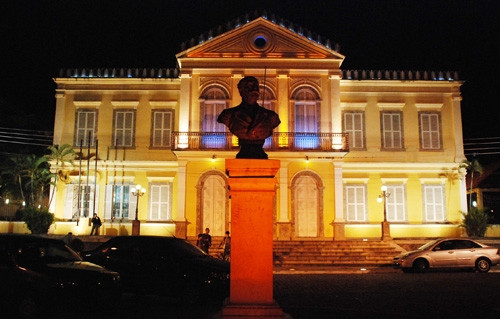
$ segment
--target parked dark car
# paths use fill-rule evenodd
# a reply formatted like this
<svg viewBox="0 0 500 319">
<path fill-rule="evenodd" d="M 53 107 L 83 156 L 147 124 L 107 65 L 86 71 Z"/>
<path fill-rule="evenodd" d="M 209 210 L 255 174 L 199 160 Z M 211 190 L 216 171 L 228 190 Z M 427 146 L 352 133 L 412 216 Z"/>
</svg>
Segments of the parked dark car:
<svg viewBox="0 0 500 319">
<path fill-rule="evenodd" d="M 49 314 L 63 310 L 71 310 L 82 306 L 115 304 L 121 299 L 121 288 L 119 273 L 108 270 L 101 266 L 85 261 L 61 240 L 34 235 L 1 234 L 0 239 L 0 304 L 2 304 L 2 317 L 25 318 L 45 317 Z"/>
<path fill-rule="evenodd" d="M 429 269 L 442 268 L 440 269 L 452 268 L 474 269 L 479 272 L 488 272 L 492 266 L 498 265 L 500 261 L 499 249 L 498 248 L 485 245 L 474 240 L 463 238 L 450 238 L 446 239 L 438 239 L 430 241 L 416 250 L 403 253 L 394 258 L 393 264 L 396 268 L 400 268 L 405 272 L 413 271 L 418 272 L 423 272 Z"/>
<path fill-rule="evenodd" d="M 124 290 L 137 293 L 162 295 L 172 297 L 183 302 L 192 303 L 199 301 L 219 301 L 229 295 L 229 262 L 210 256 L 197 247 L 185 240 L 173 237 L 149 236 L 119 236 L 110 239 L 92 251 L 88 251 L 81 253 L 84 259 L 120 273 Z"/>
</svg>

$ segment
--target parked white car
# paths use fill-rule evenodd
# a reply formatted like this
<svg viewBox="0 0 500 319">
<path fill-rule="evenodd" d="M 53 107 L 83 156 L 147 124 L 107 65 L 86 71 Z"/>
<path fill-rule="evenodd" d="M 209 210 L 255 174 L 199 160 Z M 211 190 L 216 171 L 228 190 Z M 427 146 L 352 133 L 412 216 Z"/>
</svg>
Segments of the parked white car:
<svg viewBox="0 0 500 319">
<path fill-rule="evenodd" d="M 416 250 L 403 253 L 393 258 L 393 264 L 396 268 L 400 268 L 405 272 L 411 271 L 422 272 L 435 268 L 455 268 L 474 269 L 480 272 L 488 272 L 492 266 L 498 265 L 500 261 L 499 249 L 495 247 L 485 245 L 474 240 L 462 238 L 448 238 L 446 239 L 439 239 L 430 241 Z"/>
</svg>

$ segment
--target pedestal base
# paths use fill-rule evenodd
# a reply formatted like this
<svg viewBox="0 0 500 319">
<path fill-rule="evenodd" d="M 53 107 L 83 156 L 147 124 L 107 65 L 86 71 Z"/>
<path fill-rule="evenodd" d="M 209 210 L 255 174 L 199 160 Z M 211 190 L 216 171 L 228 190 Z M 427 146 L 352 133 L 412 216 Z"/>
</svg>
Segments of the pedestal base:
<svg viewBox="0 0 500 319">
<path fill-rule="evenodd" d="M 389 222 L 386 221 L 381 223 L 382 231 L 382 235 L 381 239 L 384 241 L 388 240 L 392 240 L 392 239 L 390 235 L 390 226 Z"/>
<path fill-rule="evenodd" d="M 133 220 L 132 223 L 132 235 L 135 236 L 139 236 L 140 234 L 140 221 L 138 220 Z"/>
<path fill-rule="evenodd" d="M 264 304 L 265 305 L 253 304 L 229 304 L 222 309 L 222 319 L 272 319 L 283 318 L 284 314 L 281 308 L 275 303 L 270 305 Z"/>
<path fill-rule="evenodd" d="M 334 237 L 333 240 L 336 241 L 343 241 L 346 239 L 345 234 L 345 223 L 335 222 L 333 222 L 334 233 Z"/>
</svg>

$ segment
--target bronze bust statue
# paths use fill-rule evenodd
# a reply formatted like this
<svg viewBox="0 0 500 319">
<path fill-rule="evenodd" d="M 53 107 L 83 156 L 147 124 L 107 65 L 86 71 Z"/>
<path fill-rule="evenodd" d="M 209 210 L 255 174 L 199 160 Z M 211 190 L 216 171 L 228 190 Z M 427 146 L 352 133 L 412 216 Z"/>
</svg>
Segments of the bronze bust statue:
<svg viewBox="0 0 500 319">
<path fill-rule="evenodd" d="M 240 150 L 235 158 L 260 159 L 267 159 L 268 157 L 262 148 L 266 138 L 272 135 L 273 131 L 280 123 L 279 116 L 273 111 L 267 109 L 257 104 L 259 96 L 259 84 L 257 79 L 252 76 L 247 76 L 240 80 L 238 84 L 238 89 L 243 101 L 237 106 L 223 110 L 218 117 L 217 121 L 226 125 L 231 133 L 237 136 L 239 142 Z"/>
</svg>

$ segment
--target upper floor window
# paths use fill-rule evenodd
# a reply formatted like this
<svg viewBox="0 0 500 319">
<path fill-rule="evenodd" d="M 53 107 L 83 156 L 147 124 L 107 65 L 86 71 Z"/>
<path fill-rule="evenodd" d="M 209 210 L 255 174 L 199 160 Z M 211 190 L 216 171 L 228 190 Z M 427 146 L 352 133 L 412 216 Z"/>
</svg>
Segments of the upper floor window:
<svg viewBox="0 0 500 319">
<path fill-rule="evenodd" d="M 295 106 L 294 112 L 295 114 L 295 132 L 300 133 L 317 133 L 318 131 L 319 114 L 318 95 L 310 88 L 302 88 L 296 92 L 292 98 L 295 100 L 294 106 Z"/>
<path fill-rule="evenodd" d="M 343 115 L 343 128 L 344 132 L 349 134 L 349 149 L 365 149 L 365 127 L 364 112 L 345 112 Z"/>
<path fill-rule="evenodd" d="M 441 127 L 440 112 L 419 112 L 420 143 L 421 150 L 438 150 L 442 148 L 441 141 Z"/>
<path fill-rule="evenodd" d="M 225 132 L 226 128 L 224 124 L 217 122 L 217 118 L 222 111 L 227 108 L 229 96 L 220 87 L 212 86 L 203 91 L 201 98 L 201 128 L 202 132 Z"/>
<path fill-rule="evenodd" d="M 444 185 L 438 184 L 430 184 L 422 186 L 423 194 L 424 215 L 423 217 L 426 222 L 445 222 L 445 192 Z"/>
<path fill-rule="evenodd" d="M 381 115 L 382 142 L 382 149 L 403 149 L 403 135 L 402 116 L 402 112 L 382 112 Z"/>
<path fill-rule="evenodd" d="M 114 115 L 113 138 L 113 146 L 118 147 L 133 147 L 134 145 L 135 114 L 135 110 L 115 110 Z"/>
<path fill-rule="evenodd" d="M 364 222 L 367 220 L 366 199 L 366 185 L 349 184 L 344 186 L 344 201 L 346 216 L 347 221 L 352 222 Z"/>
<path fill-rule="evenodd" d="M 171 147 L 171 135 L 173 124 L 174 117 L 173 114 L 173 110 L 152 110 L 152 130 L 151 137 L 152 135 L 151 144 L 152 147 L 166 148 Z"/>
<path fill-rule="evenodd" d="M 76 113 L 75 133 L 75 137 L 74 146 L 95 146 L 95 137 L 97 126 L 97 111 L 93 110 L 79 109 Z"/>
<path fill-rule="evenodd" d="M 302 149 L 314 149 L 318 147 L 319 143 L 319 139 L 317 134 L 319 131 L 319 96 L 312 88 L 302 88 L 293 94 L 292 99 L 294 99 L 294 116 L 295 124 L 294 126 L 296 135 L 295 138 L 295 147 Z"/>
</svg>

